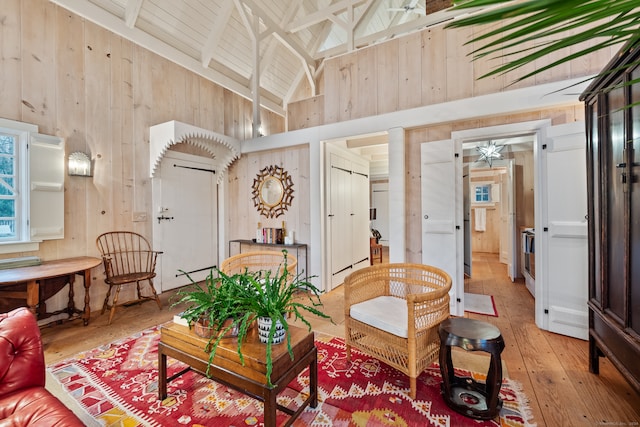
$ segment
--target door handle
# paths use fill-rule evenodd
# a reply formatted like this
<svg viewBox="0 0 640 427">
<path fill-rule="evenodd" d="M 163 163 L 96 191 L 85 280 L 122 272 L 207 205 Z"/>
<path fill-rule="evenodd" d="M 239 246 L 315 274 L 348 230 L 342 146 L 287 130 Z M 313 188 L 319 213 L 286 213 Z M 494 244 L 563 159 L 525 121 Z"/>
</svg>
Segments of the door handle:
<svg viewBox="0 0 640 427">
<path fill-rule="evenodd" d="M 175 218 L 173 217 L 169 217 L 162 215 L 157 217 L 158 221 L 159 225 L 160 224 L 162 220 L 172 220 Z"/>
</svg>

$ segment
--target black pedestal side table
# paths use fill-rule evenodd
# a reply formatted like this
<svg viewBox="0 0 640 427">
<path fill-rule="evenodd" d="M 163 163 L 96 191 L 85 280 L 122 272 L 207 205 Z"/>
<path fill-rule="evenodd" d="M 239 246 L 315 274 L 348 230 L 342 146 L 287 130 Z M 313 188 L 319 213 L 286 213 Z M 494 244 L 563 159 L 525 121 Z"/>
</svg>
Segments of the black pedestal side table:
<svg viewBox="0 0 640 427">
<path fill-rule="evenodd" d="M 498 397 L 502 382 L 502 365 L 500 355 L 505 346 L 504 341 L 498 328 L 488 323 L 468 318 L 450 318 L 441 323 L 439 327 L 439 334 L 441 343 L 439 358 L 442 377 L 441 392 L 447 405 L 459 413 L 472 418 L 487 420 L 495 418 L 498 414 L 502 406 L 502 400 Z M 485 384 L 470 378 L 459 377 L 455 375 L 451 354 L 451 346 L 459 347 L 467 351 L 482 351 L 492 354 Z"/>
</svg>

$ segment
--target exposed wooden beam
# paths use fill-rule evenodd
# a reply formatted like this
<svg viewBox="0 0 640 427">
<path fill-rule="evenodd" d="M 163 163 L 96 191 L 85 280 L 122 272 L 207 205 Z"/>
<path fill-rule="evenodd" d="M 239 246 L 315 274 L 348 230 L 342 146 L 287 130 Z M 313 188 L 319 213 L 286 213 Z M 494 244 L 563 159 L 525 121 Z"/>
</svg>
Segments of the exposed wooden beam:
<svg viewBox="0 0 640 427">
<path fill-rule="evenodd" d="M 126 2 L 125 13 L 125 20 L 126 24 L 129 28 L 133 28 L 137 20 L 144 0 L 129 0 Z"/>
<path fill-rule="evenodd" d="M 384 39 L 422 29 L 431 26 L 441 24 L 453 19 L 456 13 L 438 13 L 422 17 L 391 28 L 361 37 L 355 39 L 354 44 L 354 48 L 359 48 Z M 346 43 L 330 49 L 316 52 L 313 56 L 317 59 L 327 58 L 339 55 L 348 52 Z"/>
<path fill-rule="evenodd" d="M 305 48 L 299 45 L 296 41 L 291 38 L 289 34 L 282 29 L 277 23 L 270 18 L 254 0 L 242 0 L 253 12 L 255 14 L 259 14 L 261 19 L 268 29 L 275 36 L 288 48 L 303 61 L 312 66 L 315 61 L 306 50 Z"/>
<path fill-rule="evenodd" d="M 213 55 L 223 34 L 228 21 L 231 16 L 234 6 L 233 2 L 225 2 L 220 13 L 211 27 L 211 30 L 205 43 L 201 51 L 201 61 L 203 66 L 207 67 L 213 57 Z"/>
<path fill-rule="evenodd" d="M 346 10 L 350 7 L 354 7 L 364 2 L 366 0 L 342 0 L 318 11 L 310 14 L 292 23 L 286 27 L 286 31 L 293 33 L 297 32 L 303 29 L 329 19 L 333 16 Z"/>
</svg>

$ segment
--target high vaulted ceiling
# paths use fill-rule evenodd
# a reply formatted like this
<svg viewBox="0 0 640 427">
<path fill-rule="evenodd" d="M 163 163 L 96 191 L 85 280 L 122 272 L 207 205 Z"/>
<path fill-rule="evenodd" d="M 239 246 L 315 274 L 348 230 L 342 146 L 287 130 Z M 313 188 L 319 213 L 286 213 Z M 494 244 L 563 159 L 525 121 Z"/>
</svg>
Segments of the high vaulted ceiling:
<svg viewBox="0 0 640 427">
<path fill-rule="evenodd" d="M 312 89 L 308 96 L 314 96 L 325 59 L 452 19 L 456 13 L 445 9 L 452 0 L 425 0 L 414 0 L 50 0 L 55 3 L 249 99 L 277 113 L 283 114 L 302 82 Z"/>
</svg>

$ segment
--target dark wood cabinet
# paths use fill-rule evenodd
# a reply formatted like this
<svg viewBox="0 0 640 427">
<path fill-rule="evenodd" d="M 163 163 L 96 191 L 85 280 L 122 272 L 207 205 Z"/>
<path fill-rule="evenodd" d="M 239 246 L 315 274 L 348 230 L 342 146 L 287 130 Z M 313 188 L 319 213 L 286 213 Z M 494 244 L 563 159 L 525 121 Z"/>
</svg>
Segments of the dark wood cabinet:
<svg viewBox="0 0 640 427">
<path fill-rule="evenodd" d="M 640 43 L 624 46 L 620 52 L 606 67 L 607 73 L 592 83 L 582 95 L 586 108 L 588 146 L 587 153 L 589 207 L 589 370 L 597 375 L 599 368 L 599 358 L 606 355 L 635 389 L 640 393 L 640 65 L 635 65 L 625 70 L 619 70 L 623 64 L 637 64 L 640 59 Z"/>
</svg>

